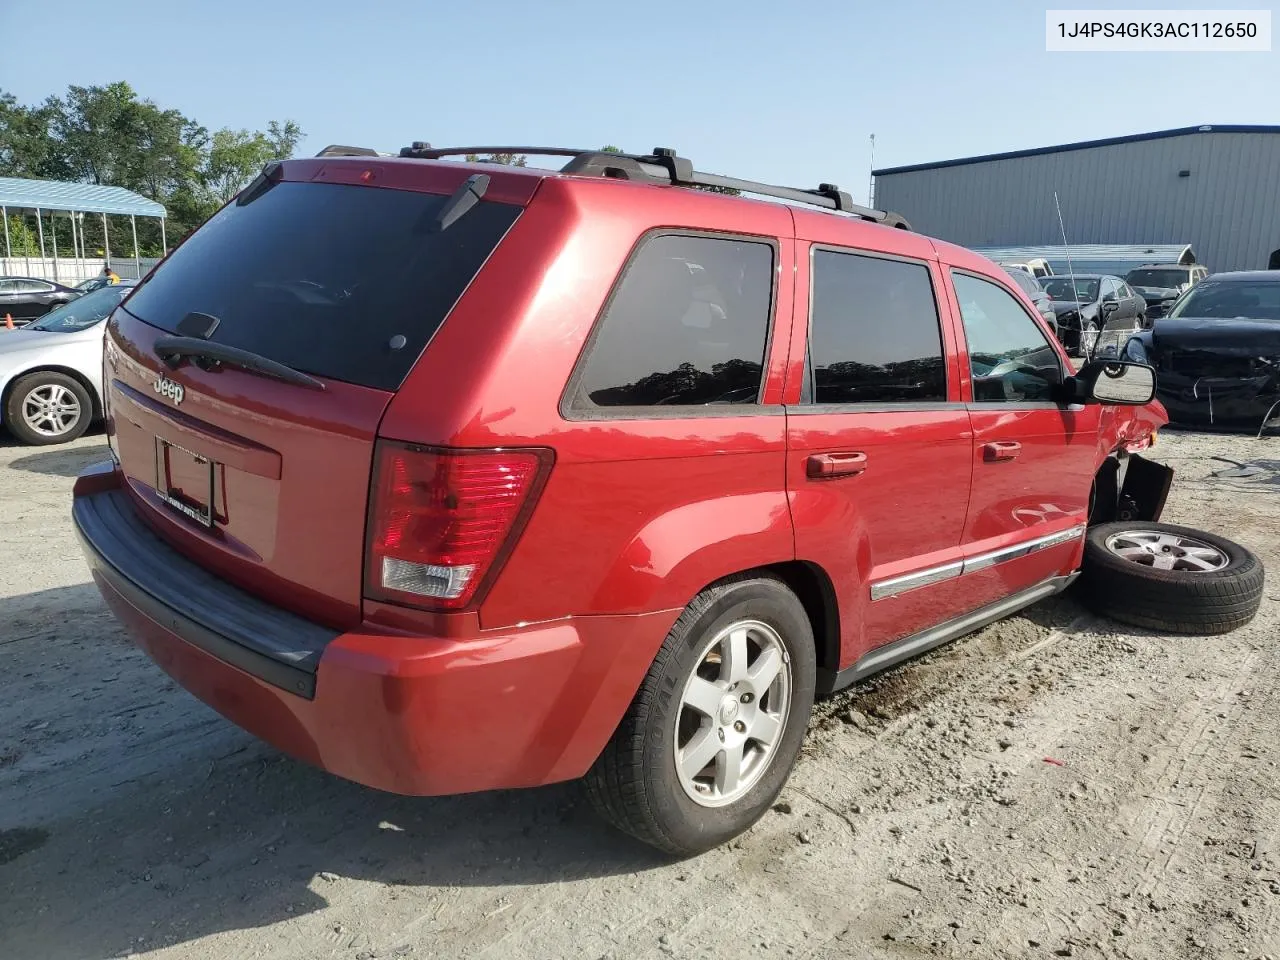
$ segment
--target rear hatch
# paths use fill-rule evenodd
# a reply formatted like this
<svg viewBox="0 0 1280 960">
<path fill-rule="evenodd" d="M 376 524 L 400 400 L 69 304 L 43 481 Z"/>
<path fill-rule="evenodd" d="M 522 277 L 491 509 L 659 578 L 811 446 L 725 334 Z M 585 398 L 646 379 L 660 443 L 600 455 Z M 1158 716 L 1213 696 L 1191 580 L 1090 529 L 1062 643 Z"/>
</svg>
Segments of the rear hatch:
<svg viewBox="0 0 1280 960">
<path fill-rule="evenodd" d="M 457 165 L 361 159 L 291 161 L 255 184 L 193 234 L 140 286 L 108 324 L 104 376 L 112 446 L 138 508 L 156 532 L 184 555 L 250 593 L 321 623 L 342 629 L 360 621 L 363 550 L 375 437 L 386 406 L 452 308 L 516 219 L 538 182 L 532 175 L 496 177 L 484 199 L 442 229 L 439 214 L 471 171 Z"/>
</svg>

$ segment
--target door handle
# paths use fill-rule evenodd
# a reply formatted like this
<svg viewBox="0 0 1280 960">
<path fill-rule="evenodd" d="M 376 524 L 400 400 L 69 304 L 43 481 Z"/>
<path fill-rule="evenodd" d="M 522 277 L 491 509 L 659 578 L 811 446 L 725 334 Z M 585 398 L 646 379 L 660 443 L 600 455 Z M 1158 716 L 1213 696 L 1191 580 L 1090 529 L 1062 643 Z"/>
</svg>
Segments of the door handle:
<svg viewBox="0 0 1280 960">
<path fill-rule="evenodd" d="M 985 462 L 998 462 L 1015 460 L 1021 451 L 1021 443 L 1014 441 L 999 441 L 985 444 L 983 448 L 983 457 Z"/>
<path fill-rule="evenodd" d="M 814 454 L 809 456 L 806 461 L 806 474 L 811 479 L 826 479 L 860 474 L 866 470 L 868 463 L 867 454 L 860 452 L 835 452 L 837 453 Z"/>
</svg>

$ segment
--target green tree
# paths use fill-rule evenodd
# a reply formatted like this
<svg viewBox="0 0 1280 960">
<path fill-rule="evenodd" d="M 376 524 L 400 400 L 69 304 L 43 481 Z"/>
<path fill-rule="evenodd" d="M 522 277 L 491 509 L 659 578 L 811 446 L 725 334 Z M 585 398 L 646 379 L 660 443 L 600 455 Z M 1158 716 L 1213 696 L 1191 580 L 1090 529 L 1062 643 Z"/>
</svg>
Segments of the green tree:
<svg viewBox="0 0 1280 960">
<path fill-rule="evenodd" d="M 13 256 L 39 256 L 40 252 L 37 234 L 26 218 L 11 214 L 8 218 L 8 231 L 10 246 Z M 0 256 L 4 252 L 0 248 Z M 0 235 L 0 241 L 4 236 Z"/>
<path fill-rule="evenodd" d="M 64 97 L 51 97 L 38 106 L 20 105 L 14 96 L 0 90 L 0 175 L 122 186 L 167 206 L 168 239 L 172 243 L 194 228 L 253 177 L 267 160 L 290 157 L 304 134 L 295 121 L 272 121 L 265 132 L 222 130 L 214 134 L 176 109 L 167 109 L 139 96 L 128 83 L 119 82 L 100 86 L 70 86 Z M 144 254 L 158 255 L 162 248 L 160 225 L 150 218 L 137 221 L 138 240 Z M 124 217 L 110 219 L 110 247 L 114 255 L 133 248 L 131 226 Z M 55 230 L 60 251 L 71 247 L 69 218 L 61 217 L 45 223 L 46 235 Z M 100 219 L 88 217 L 92 250 L 105 247 L 99 225 L 97 237 L 91 232 Z"/>
<path fill-rule="evenodd" d="M 295 121 L 287 120 L 282 123 L 273 120 L 268 123 L 267 138 L 271 147 L 271 159 L 282 160 L 290 158 L 294 155 L 297 146 L 304 135 L 302 129 Z"/>
<path fill-rule="evenodd" d="M 527 167 L 527 156 L 511 153 L 496 153 L 483 157 L 476 154 L 467 154 L 464 159 L 470 163 L 486 162 L 521 167 Z"/>
<path fill-rule="evenodd" d="M 208 203 L 215 208 L 230 201 L 270 161 L 276 158 L 275 144 L 264 133 L 241 130 L 221 129 L 212 134 L 209 150 L 200 174 Z"/>
<path fill-rule="evenodd" d="M 46 119 L 38 111 L 19 104 L 14 96 L 4 91 L 0 91 L 0 176 L 25 177 L 41 176 L 47 160 L 49 142 Z"/>
</svg>

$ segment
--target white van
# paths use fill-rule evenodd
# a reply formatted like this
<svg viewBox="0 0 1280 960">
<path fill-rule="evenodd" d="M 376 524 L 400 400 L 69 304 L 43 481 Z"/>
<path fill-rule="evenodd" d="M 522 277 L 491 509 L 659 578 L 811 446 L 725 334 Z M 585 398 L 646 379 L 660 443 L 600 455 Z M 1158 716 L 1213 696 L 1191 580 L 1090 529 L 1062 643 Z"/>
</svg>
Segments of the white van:
<svg viewBox="0 0 1280 960">
<path fill-rule="evenodd" d="M 1053 276 L 1054 272 L 1048 261 L 1042 258 L 1035 258 L 1022 262 L 1000 262 L 999 266 L 1010 268 L 1020 269 L 1037 278 Z"/>
</svg>

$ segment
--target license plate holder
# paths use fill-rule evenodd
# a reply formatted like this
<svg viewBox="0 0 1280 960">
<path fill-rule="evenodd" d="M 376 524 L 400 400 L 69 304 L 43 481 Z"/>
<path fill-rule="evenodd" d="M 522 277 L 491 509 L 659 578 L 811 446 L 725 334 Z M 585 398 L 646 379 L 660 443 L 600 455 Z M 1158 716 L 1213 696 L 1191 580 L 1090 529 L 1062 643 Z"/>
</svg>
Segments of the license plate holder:
<svg viewBox="0 0 1280 960">
<path fill-rule="evenodd" d="M 207 457 L 158 437 L 156 441 L 156 492 L 163 502 L 206 528 L 213 528 L 215 518 L 216 462 Z"/>
</svg>

